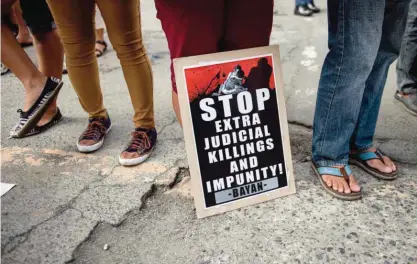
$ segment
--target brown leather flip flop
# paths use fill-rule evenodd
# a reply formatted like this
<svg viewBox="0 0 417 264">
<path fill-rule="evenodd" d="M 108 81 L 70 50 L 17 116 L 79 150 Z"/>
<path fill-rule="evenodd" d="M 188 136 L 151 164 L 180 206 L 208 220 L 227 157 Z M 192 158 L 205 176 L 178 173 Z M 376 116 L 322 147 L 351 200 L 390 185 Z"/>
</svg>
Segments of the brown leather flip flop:
<svg viewBox="0 0 417 264">
<path fill-rule="evenodd" d="M 355 165 L 359 167 L 365 171 L 366 172 L 375 177 L 386 180 L 393 180 L 397 178 L 398 176 L 398 166 L 396 171 L 389 173 L 382 172 L 368 165 L 367 161 L 376 159 L 380 160 L 384 165 L 385 163 L 383 158 L 385 155 L 378 149 L 374 152 L 369 151 L 351 155 L 350 154 L 349 160 L 349 164 Z"/>
<path fill-rule="evenodd" d="M 95 49 L 96 55 L 96 57 L 101 57 L 107 49 L 108 44 L 107 43 L 106 41 L 97 40 L 96 43 L 104 46 L 103 50 L 97 49 L 97 48 Z"/>
<path fill-rule="evenodd" d="M 322 175 L 330 175 L 334 176 L 343 177 L 346 181 L 349 186 L 349 180 L 350 182 L 349 176 L 352 172 L 349 166 L 347 164 L 346 166 L 341 168 L 331 167 L 318 167 L 316 163 L 312 161 L 312 167 L 315 173 L 319 179 L 322 185 L 326 192 L 339 199 L 349 201 L 358 200 L 362 198 L 362 194 L 360 190 L 359 192 L 343 193 L 339 192 L 331 187 L 330 188 L 324 180 L 323 181 Z"/>
</svg>

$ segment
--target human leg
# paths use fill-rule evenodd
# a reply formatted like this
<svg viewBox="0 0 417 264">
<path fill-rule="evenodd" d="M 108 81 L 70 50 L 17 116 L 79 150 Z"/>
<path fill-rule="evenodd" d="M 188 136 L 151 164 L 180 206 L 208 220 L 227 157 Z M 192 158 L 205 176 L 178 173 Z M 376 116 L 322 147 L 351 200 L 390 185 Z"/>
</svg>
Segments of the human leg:
<svg viewBox="0 0 417 264">
<path fill-rule="evenodd" d="M 97 0 L 97 5 L 104 19 L 111 43 L 116 52 L 121 64 L 124 76 L 128 87 L 131 100 L 135 113 L 133 119 L 135 129 L 131 134 L 131 139 L 127 146 L 122 152 L 119 157 L 120 164 L 127 166 L 136 165 L 145 161 L 151 154 L 155 146 L 157 138 L 157 133 L 155 129 L 153 101 L 153 79 L 151 67 L 142 39 L 139 5 L 139 0 L 131 0 L 125 1 L 122 7 L 118 1 Z"/>
<path fill-rule="evenodd" d="M 96 56 L 99 57 L 103 55 L 107 48 L 107 44 L 104 39 L 105 24 L 102 16 L 100 10 L 99 10 L 96 5 L 95 12 L 95 31 L 96 41 L 95 48 Z"/>
<path fill-rule="evenodd" d="M 117 1 L 106 1 L 98 0 L 96 1 L 106 24 L 110 40 L 116 52 L 121 64 L 123 72 L 129 91 L 132 103 L 135 113 L 133 119 L 135 127 L 148 128 L 152 128 L 155 126 L 154 122 L 153 99 L 153 85 L 152 72 L 150 64 L 142 39 L 139 8 L 139 0 L 133 0 L 126 1 L 122 7 Z"/>
<path fill-rule="evenodd" d="M 82 107 L 89 114 L 89 122 L 88 126 L 81 135 L 77 143 L 77 147 L 80 152 L 92 152 L 97 150 L 103 145 L 105 137 L 110 129 L 111 125 L 110 119 L 103 104 L 103 98 L 100 86 L 98 66 L 95 53 L 94 14 L 95 2 L 92 0 L 47 0 L 60 34 L 66 56 L 66 64 L 71 82 L 77 94 Z"/>
<path fill-rule="evenodd" d="M 53 17 L 45 0 L 21 0 L 20 5 L 23 12 L 23 17 L 26 23 L 34 37 L 34 41 L 39 70 L 46 76 L 52 76 L 59 79 L 62 79 L 63 59 L 64 54 L 62 45 L 56 27 Z M 38 124 L 41 126 L 53 119 L 57 112 L 56 98 L 48 108 Z"/>
<path fill-rule="evenodd" d="M 376 57 L 382 33 L 382 26 L 384 17 L 385 1 L 381 0 L 376 1 L 342 0 L 336 3 L 329 1 L 328 19 L 329 17 L 329 44 L 330 50 L 326 57 L 322 71 L 318 91 L 313 130 L 313 161 L 320 167 L 342 167 L 347 165 L 349 153 L 349 143 L 357 122 L 363 95 L 368 77 L 372 70 Z M 341 192 L 359 191 L 360 189 L 352 175 L 350 185 L 342 178 L 329 175 L 322 175 L 328 185 Z"/>
<path fill-rule="evenodd" d="M 398 90 L 395 95 L 396 102 L 397 102 L 402 106 L 410 113 L 417 116 L 417 0 L 411 0 L 409 7 L 406 29 L 405 30 L 400 53 L 397 64 L 397 80 Z"/>
<path fill-rule="evenodd" d="M 50 8 L 58 28 L 66 56 L 66 63 L 69 77 L 74 88 L 77 93 L 80 102 L 83 108 L 89 115 L 89 117 L 107 117 L 107 113 L 104 107 L 102 94 L 100 86 L 98 66 L 95 54 L 95 39 L 93 23 L 94 13 L 94 1 L 90 0 L 48 0 L 47 2 Z"/>
<path fill-rule="evenodd" d="M 401 42 L 405 27 L 408 8 L 408 1 L 395 1 L 389 0 L 387 1 L 382 30 L 382 34 L 377 56 L 370 74 L 366 82 L 360 110 L 357 123 L 351 139 L 351 149 L 359 152 L 368 151 L 375 152 L 376 148 L 373 145 L 373 138 L 375 131 L 379 111 L 383 92 L 386 83 L 389 67 L 398 56 L 401 46 Z M 384 154 L 382 159 L 376 158 L 367 161 L 368 165 L 384 173 L 391 173 L 397 169 L 394 163 L 387 157 Z"/>
<path fill-rule="evenodd" d="M 16 37 L 20 45 L 25 46 L 33 44 L 32 36 L 31 36 L 29 31 L 22 16 L 22 10 L 21 10 L 19 1 L 17 1 L 13 7 L 15 21 L 18 27 L 18 34 Z"/>
<path fill-rule="evenodd" d="M 184 0 L 180 1 L 168 0 L 155 0 L 157 12 L 157 16 L 160 20 L 167 39 L 170 52 L 171 59 L 182 57 L 220 52 L 220 43 L 224 29 L 224 0 L 208 0 L 200 1 Z M 172 62 L 171 64 L 172 102 L 178 120 L 181 124 L 180 110 L 178 100 L 175 76 Z"/>
</svg>

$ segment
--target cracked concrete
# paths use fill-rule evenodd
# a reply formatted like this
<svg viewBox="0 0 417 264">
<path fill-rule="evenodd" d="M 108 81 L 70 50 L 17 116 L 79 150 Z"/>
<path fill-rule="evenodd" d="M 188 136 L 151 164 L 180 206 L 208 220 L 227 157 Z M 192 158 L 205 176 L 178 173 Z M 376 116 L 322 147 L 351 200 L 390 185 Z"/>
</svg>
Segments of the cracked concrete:
<svg viewBox="0 0 417 264">
<path fill-rule="evenodd" d="M 417 263 L 416 199 L 417 195 L 417 121 L 394 106 L 391 99 L 395 86 L 395 72 L 391 69 L 377 129 L 377 143 L 401 165 L 401 178 L 392 182 L 379 181 L 354 168 L 365 193 L 363 201 L 347 203 L 329 197 L 321 188 L 309 167 L 311 143 L 311 125 L 321 64 L 327 49 L 325 12 L 309 19 L 297 18 L 292 15 L 293 2 L 275 1 L 275 17 L 271 43 L 280 44 L 290 127 L 292 153 L 295 166 L 297 194 L 273 201 L 197 221 L 190 193 L 190 180 L 181 129 L 171 108 L 169 60 L 169 52 L 152 1 L 142 1 L 143 35 L 154 70 L 156 126 L 159 132 L 158 143 L 154 153 L 146 163 L 130 169 L 118 166 L 117 157 L 128 139 L 132 126 L 132 110 L 120 67 L 112 47 L 99 61 L 104 99 L 113 122 L 113 129 L 101 150 L 91 155 L 76 153 L 75 142 L 86 124 L 86 118 L 67 77 L 58 103 L 65 118 L 62 123 L 49 132 L 35 137 L 19 140 L 6 140 L 8 132 L 18 117 L 15 112 L 23 95 L 20 82 L 11 74 L 2 77 L 1 147 L 2 182 L 17 183 L 16 187 L 1 198 L 2 214 L 2 263 L 8 263 L 201 263 Z M 28 54 L 34 59 L 34 48 L 27 48 Z M 317 4 L 325 7 L 325 1 L 321 0 Z M 103 251 L 105 243 L 110 247 Z"/>
<path fill-rule="evenodd" d="M 75 254 L 75 263 L 206 263 L 401 263 L 412 263 L 417 260 L 416 250 L 417 246 L 417 227 L 414 213 L 415 207 L 416 183 L 412 179 L 416 174 L 411 172 L 417 167 L 407 167 L 409 177 L 403 177 L 394 183 L 386 183 L 370 177 L 355 168 L 355 172 L 365 189 L 367 198 L 359 202 L 347 203 L 330 197 L 322 191 L 316 179 L 312 177 L 309 163 L 297 163 L 295 167 L 297 191 L 296 195 L 204 219 L 196 219 L 192 200 L 189 194 L 188 176 L 185 184 L 179 183 L 172 190 L 165 193 L 158 193 L 148 201 L 148 208 L 130 217 L 121 225 L 116 227 L 106 224 L 100 224 L 90 237 Z M 111 248 L 104 252 L 102 248 L 105 243 Z M 388 200 L 397 200 L 398 204 L 393 206 Z"/>
<path fill-rule="evenodd" d="M 68 209 L 41 225 L 36 226 L 31 232 L 27 240 L 14 250 L 5 255 L 1 260 L 5 263 L 64 263 L 72 259 L 72 253 L 77 247 L 89 234 L 94 228 L 97 223 L 94 220 L 84 217 L 81 212 L 73 209 Z"/>
</svg>

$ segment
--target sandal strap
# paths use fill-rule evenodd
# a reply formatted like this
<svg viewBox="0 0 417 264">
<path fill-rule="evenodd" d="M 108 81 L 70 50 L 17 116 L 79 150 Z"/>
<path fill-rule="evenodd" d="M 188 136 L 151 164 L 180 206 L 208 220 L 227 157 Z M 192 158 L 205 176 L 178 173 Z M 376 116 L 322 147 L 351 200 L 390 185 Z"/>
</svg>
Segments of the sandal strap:
<svg viewBox="0 0 417 264">
<path fill-rule="evenodd" d="M 329 175 L 341 177 L 347 177 L 353 172 L 347 164 L 346 166 L 341 168 L 331 167 L 321 167 L 317 168 L 317 171 L 322 175 Z"/>
<path fill-rule="evenodd" d="M 385 164 L 383 157 L 385 156 L 382 151 L 381 151 L 378 149 L 377 148 L 375 154 L 376 152 L 376 154 L 383 163 Z"/>
<path fill-rule="evenodd" d="M 358 157 L 363 161 L 365 161 L 377 159 L 384 163 L 385 164 L 383 157 L 385 155 L 378 149 L 377 148 L 375 152 L 368 151 L 370 152 L 364 152 L 359 154 Z"/>
<path fill-rule="evenodd" d="M 365 161 L 375 159 L 379 159 L 378 155 L 374 152 L 363 152 L 358 155 L 361 160 Z"/>
<path fill-rule="evenodd" d="M 103 40 L 96 40 L 96 43 L 98 44 L 105 45 L 103 46 L 107 47 L 107 42 Z"/>
</svg>

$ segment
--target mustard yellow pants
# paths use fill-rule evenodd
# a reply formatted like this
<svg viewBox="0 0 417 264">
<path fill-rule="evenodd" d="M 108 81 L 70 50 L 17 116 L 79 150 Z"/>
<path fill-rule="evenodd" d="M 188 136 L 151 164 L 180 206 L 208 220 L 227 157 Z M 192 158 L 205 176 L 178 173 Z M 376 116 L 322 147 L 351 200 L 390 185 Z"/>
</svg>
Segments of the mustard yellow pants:
<svg viewBox="0 0 417 264">
<path fill-rule="evenodd" d="M 100 86 L 98 66 L 95 51 L 95 33 L 94 29 L 95 5 L 99 8 L 105 23 L 111 43 L 116 52 L 121 64 L 123 72 L 129 91 L 135 113 L 133 119 L 136 127 L 150 128 L 154 126 L 153 97 L 153 81 L 151 68 L 142 39 L 139 5 L 139 0 L 47 0 L 57 26 L 66 55 L 66 63 L 70 80 L 78 96 L 83 109 L 92 117 L 97 116 L 106 116 L 106 110 L 103 104 L 103 98 Z"/>
</svg>

